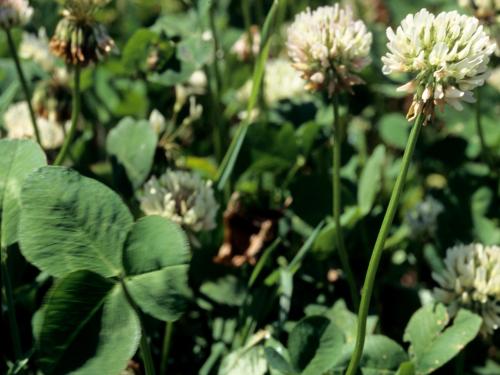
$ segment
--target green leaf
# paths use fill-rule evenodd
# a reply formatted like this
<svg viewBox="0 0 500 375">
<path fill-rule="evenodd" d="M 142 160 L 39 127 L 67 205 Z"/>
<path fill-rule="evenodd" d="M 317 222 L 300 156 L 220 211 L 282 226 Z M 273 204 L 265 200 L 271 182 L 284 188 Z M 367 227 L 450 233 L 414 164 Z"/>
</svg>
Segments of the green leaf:
<svg viewBox="0 0 500 375">
<path fill-rule="evenodd" d="M 268 345 L 265 349 L 265 355 L 270 368 L 284 374 L 294 374 L 296 373 L 289 362 L 283 357 L 283 355 L 278 352 L 278 350 Z"/>
<path fill-rule="evenodd" d="M 21 191 L 21 187 L 28 174 L 37 168 L 46 165 L 46 158 L 44 152 L 36 142 L 25 140 L 9 140 L 5 139 L 0 141 L 0 227 L 1 247 L 6 247 L 18 241 L 18 227 L 21 208 L 21 202 L 20 197 Z"/>
<path fill-rule="evenodd" d="M 122 268 L 122 249 L 128 232 L 133 222 L 131 214 L 118 195 L 99 182 L 82 176 L 73 170 L 62 167 L 49 166 L 40 169 L 30 175 L 24 183 L 21 195 L 22 207 L 19 231 L 21 250 L 29 262 L 53 276 L 60 277 L 77 270 L 89 270 L 107 277 L 120 275 Z"/>
<path fill-rule="evenodd" d="M 321 374 L 330 369 L 338 362 L 342 353 L 342 347 L 344 344 L 343 335 L 339 328 L 327 318 L 320 316 L 311 316 L 303 319 L 296 325 L 290 334 L 288 341 L 288 348 L 291 362 L 295 369 L 305 375 L 314 375 Z"/>
<path fill-rule="evenodd" d="M 382 174 L 385 158 L 385 147 L 382 145 L 378 145 L 368 160 L 361 174 L 359 182 L 358 195 L 357 193 L 359 207 L 364 215 L 368 214 L 373 206 L 377 195 L 381 189 Z"/>
<path fill-rule="evenodd" d="M 159 38 L 156 33 L 146 28 L 140 28 L 128 40 L 123 50 L 122 61 L 124 66 L 132 73 L 135 69 L 146 70 L 147 68 L 147 60 L 150 44 Z"/>
<path fill-rule="evenodd" d="M 402 362 L 408 361 L 408 356 L 404 349 L 397 343 L 388 337 L 381 335 L 368 335 L 366 339 L 362 357 L 360 363 L 363 375 L 381 375 L 396 372 Z M 341 370 L 346 368 L 349 362 L 353 352 L 355 343 L 352 341 L 342 348 L 342 354 L 339 359 L 334 365 L 334 369 L 343 373 Z"/>
<path fill-rule="evenodd" d="M 340 328 L 344 336 L 346 343 L 354 343 L 356 337 L 357 327 L 357 315 L 352 312 L 348 310 L 344 300 L 340 300 L 335 303 L 333 307 L 326 312 L 325 316 L 327 317 Z M 369 316 L 367 322 L 367 326 L 366 330 L 368 335 L 374 334 L 373 333 L 378 320 L 376 316 Z"/>
<path fill-rule="evenodd" d="M 396 374 L 397 375 L 415 375 L 415 367 L 414 363 L 410 361 L 406 361 L 401 364 Z"/>
<path fill-rule="evenodd" d="M 67 374 L 92 375 L 96 374 L 115 375 L 125 368 L 128 360 L 133 356 L 138 346 L 140 335 L 140 324 L 137 316 L 127 301 L 122 289 L 119 284 L 88 271 L 77 271 L 59 280 L 50 292 L 44 308 L 43 321 L 37 346 L 40 367 L 46 375 Z"/>
<path fill-rule="evenodd" d="M 468 310 L 460 309 L 452 324 L 448 327 L 449 320 L 449 316 L 444 305 L 438 303 L 436 306 L 428 305 L 421 308 L 412 316 L 405 330 L 404 340 L 410 343 L 410 347 L 409 351 L 416 368 L 416 374 L 429 374 L 445 364 L 461 351 L 467 344 L 475 338 L 482 324 L 482 318 Z"/>
<path fill-rule="evenodd" d="M 158 138 L 153 129 L 147 121 L 136 121 L 129 117 L 121 120 L 119 124 L 111 130 L 108 136 L 106 144 L 107 151 L 114 159 L 114 161 L 124 169 L 134 190 L 140 187 L 148 176 L 152 166 Z"/>
<path fill-rule="evenodd" d="M 232 306 L 241 306 L 243 303 L 247 292 L 246 285 L 234 275 L 227 275 L 212 281 L 207 281 L 202 284 L 200 291 L 210 299 L 217 303 Z"/>
<path fill-rule="evenodd" d="M 230 353 L 229 355 L 224 358 L 219 368 L 218 375 L 239 375 L 243 374 L 250 375 L 263 375 L 267 373 L 267 363 L 264 352 L 264 349 L 262 345 L 258 345 L 247 348 L 242 348 Z"/>
<path fill-rule="evenodd" d="M 382 335 L 372 335 L 367 337 L 360 366 L 363 368 L 363 374 L 367 373 L 367 370 L 373 371 L 382 370 L 392 370 L 396 371 L 400 365 L 402 363 L 408 360 L 408 356 L 404 349 L 399 344 L 387 337 Z"/>
<path fill-rule="evenodd" d="M 380 120 L 378 124 L 379 132 L 382 139 L 387 145 L 394 147 L 401 150 L 405 149 L 408 136 L 408 132 L 409 128 L 408 122 L 402 114 L 398 113 L 392 113 L 383 116 Z"/>
<path fill-rule="evenodd" d="M 188 271 L 190 256 L 187 239 L 180 227 L 172 222 L 158 216 L 146 216 L 137 221 L 132 228 L 124 247 L 123 262 L 127 277 L 125 283 L 132 298 L 142 310 L 158 319 L 166 321 L 173 321 L 179 318 L 184 311 L 190 294 L 188 286 Z"/>
</svg>

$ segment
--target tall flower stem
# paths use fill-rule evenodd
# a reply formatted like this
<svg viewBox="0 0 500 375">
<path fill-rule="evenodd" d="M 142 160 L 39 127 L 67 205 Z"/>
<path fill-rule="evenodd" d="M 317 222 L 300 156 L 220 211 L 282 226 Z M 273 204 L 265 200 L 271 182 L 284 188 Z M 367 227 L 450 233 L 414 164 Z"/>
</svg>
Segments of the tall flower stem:
<svg viewBox="0 0 500 375">
<path fill-rule="evenodd" d="M 358 323 L 356 341 L 354 351 L 347 370 L 346 375 L 355 375 L 362 355 L 365 339 L 366 329 L 366 324 L 369 307 L 374 285 L 375 278 L 387 236 L 395 215 L 407 175 L 411 159 L 414 152 L 418 137 L 424 121 L 424 115 L 419 114 L 412 129 L 405 149 L 399 174 L 392 192 L 388 207 L 383 220 L 372 254 L 367 271 L 363 288 L 361 302 L 358 315 Z"/>
<path fill-rule="evenodd" d="M 147 337 L 144 331 L 145 330 L 142 331 L 140 342 L 140 350 L 143 361 L 144 366 L 146 375 L 155 375 L 155 370 L 152 357 L 150 348 Z"/>
<path fill-rule="evenodd" d="M 340 176 L 341 162 L 342 131 L 339 116 L 339 101 L 338 94 L 334 94 L 333 97 L 334 127 L 333 138 L 333 179 L 332 184 L 333 210 L 333 214 L 336 232 L 336 237 L 337 247 L 343 269 L 346 275 L 349 286 L 352 302 L 356 310 L 359 305 L 358 289 L 350 266 L 346 249 L 340 220 L 341 212 L 341 189 L 342 189 Z"/>
<path fill-rule="evenodd" d="M 168 360 L 171 346 L 171 342 L 173 334 L 174 324 L 173 322 L 166 322 L 165 329 L 163 344 L 162 351 L 162 355 L 160 367 L 160 374 L 164 375 L 168 374 L 167 373 Z"/>
<path fill-rule="evenodd" d="M 7 265 L 7 257 L 3 255 L 6 253 L 6 249 L 2 249 L 1 252 L 1 269 L 2 283 L 4 287 L 5 291 L 7 307 L 8 318 L 13 347 L 14 355 L 16 360 L 22 359 L 22 351 L 20 337 L 17 322 L 13 294 L 11 281 Z"/>
<path fill-rule="evenodd" d="M 31 120 L 35 136 L 38 143 L 41 144 L 41 139 L 34 110 L 32 105 L 31 98 L 31 93 L 29 88 L 20 62 L 12 35 L 9 29 L 5 30 L 10 51 L 13 58 L 22 88 L 24 92 L 25 98 L 28 105 Z"/>
<path fill-rule="evenodd" d="M 54 163 L 56 165 L 62 165 L 64 162 L 68 153 L 70 146 L 75 134 L 78 121 L 80 113 L 80 100 L 81 102 L 80 93 L 80 69 L 81 69 L 79 65 L 74 65 L 74 75 L 73 94 L 72 109 L 71 126 L 69 131 L 65 139 L 62 147 L 58 154 Z"/>
</svg>

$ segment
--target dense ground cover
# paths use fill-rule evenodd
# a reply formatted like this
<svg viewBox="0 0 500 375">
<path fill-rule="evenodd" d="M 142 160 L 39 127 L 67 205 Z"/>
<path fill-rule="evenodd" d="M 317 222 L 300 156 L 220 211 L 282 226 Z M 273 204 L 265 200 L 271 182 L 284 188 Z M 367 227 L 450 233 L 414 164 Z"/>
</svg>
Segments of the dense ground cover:
<svg viewBox="0 0 500 375">
<path fill-rule="evenodd" d="M 415 1 L 365 0 L 333 2 L 317 1 L 104 0 L 30 1 L 0 0 L 0 242 L 2 254 L 2 297 L 0 371 L 6 374 L 276 374 L 455 374 L 498 375 L 500 308 L 500 90 L 498 1 L 419 0 Z"/>
</svg>

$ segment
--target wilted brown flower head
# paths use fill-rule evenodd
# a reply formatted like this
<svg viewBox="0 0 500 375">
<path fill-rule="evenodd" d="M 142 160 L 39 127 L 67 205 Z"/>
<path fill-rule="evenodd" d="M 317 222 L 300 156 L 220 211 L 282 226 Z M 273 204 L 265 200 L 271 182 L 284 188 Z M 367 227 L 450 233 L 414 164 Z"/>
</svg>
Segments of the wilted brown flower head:
<svg viewBox="0 0 500 375">
<path fill-rule="evenodd" d="M 109 0 L 66 0 L 64 3 L 63 17 L 58 24 L 50 43 L 50 48 L 54 54 L 64 59 L 68 65 L 74 65 L 85 66 L 94 62 L 94 63 L 108 55 L 115 47 L 114 41 L 108 34 L 106 28 L 95 20 L 95 13 L 98 8 L 106 4 Z"/>
</svg>

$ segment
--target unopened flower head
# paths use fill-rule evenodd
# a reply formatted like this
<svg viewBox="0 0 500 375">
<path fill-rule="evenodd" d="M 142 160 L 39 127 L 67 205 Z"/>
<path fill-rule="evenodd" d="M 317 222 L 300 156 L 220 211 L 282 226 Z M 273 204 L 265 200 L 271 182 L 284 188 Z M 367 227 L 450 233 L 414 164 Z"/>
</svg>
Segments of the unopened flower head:
<svg viewBox="0 0 500 375">
<path fill-rule="evenodd" d="M 326 90 L 330 95 L 337 91 L 346 90 L 351 91 L 351 86 L 364 82 L 355 74 L 370 63 L 370 49 L 372 42 L 372 35 L 367 29 L 365 24 L 359 20 L 355 20 L 350 8 L 341 8 L 337 3 L 333 6 L 320 7 L 313 11 L 308 8 L 303 12 L 297 15 L 294 22 L 288 30 L 288 39 L 287 43 L 288 53 L 293 63 L 294 68 L 301 72 L 302 78 L 307 81 L 306 89 L 313 91 L 318 90 Z"/>
<path fill-rule="evenodd" d="M 500 246 L 484 246 L 480 244 L 472 244 L 468 245 L 459 245 L 448 249 L 445 261 L 445 269 L 441 274 L 433 273 L 433 277 L 440 287 L 434 289 L 434 294 L 437 300 L 448 305 L 451 314 L 453 315 L 462 307 L 472 310 L 481 315 L 483 319 L 482 334 L 492 334 L 500 325 Z"/>
<path fill-rule="evenodd" d="M 413 101 L 407 116 L 410 121 L 422 112 L 425 117 L 425 124 L 433 118 L 435 105 L 443 106 L 446 102 L 459 110 L 463 108 L 461 102 L 474 102 L 473 89 L 484 84 L 485 80 L 488 76 L 488 62 L 496 47 L 485 32 L 478 19 L 460 14 L 455 11 L 441 13 L 436 16 L 430 13 L 425 8 L 417 13 L 408 15 L 394 33 L 392 28 L 387 28 L 388 45 L 389 52 L 382 57 L 384 74 L 389 74 L 397 72 L 412 73 L 416 75 L 414 79 L 402 86 L 398 90 L 414 94 Z"/>
<path fill-rule="evenodd" d="M 231 52 L 241 61 L 248 61 L 251 57 L 255 57 L 259 55 L 260 49 L 261 37 L 259 28 L 255 25 L 252 25 L 249 31 L 243 33 L 231 48 Z"/>
<path fill-rule="evenodd" d="M 27 102 L 20 102 L 10 106 L 4 114 L 4 121 L 7 132 L 7 137 L 11 139 L 34 139 L 35 136 Z M 64 140 L 64 132 L 62 124 L 52 120 L 39 116 L 37 120 L 38 129 L 40 133 L 42 147 L 48 150 L 55 149 L 61 146 Z"/>
<path fill-rule="evenodd" d="M 109 36 L 105 27 L 101 24 L 95 21 L 95 11 L 107 3 L 109 0 L 66 0 L 64 3 L 63 18 L 59 21 L 54 34 L 50 42 L 50 48 L 54 54 L 64 59 L 67 64 L 85 66 L 91 63 L 96 62 L 109 54 L 115 47 L 113 39 Z"/>
<path fill-rule="evenodd" d="M 167 170 L 160 178 L 152 177 L 145 185 L 143 189 L 143 193 L 140 198 L 141 208 L 146 215 L 159 215 L 169 219 L 181 225 L 185 228 L 193 232 L 206 231 L 215 228 L 216 224 L 216 214 L 218 209 L 218 205 L 214 197 L 214 193 L 211 182 L 202 180 L 199 176 L 191 172 Z"/>
<path fill-rule="evenodd" d="M 33 14 L 33 8 L 29 4 L 28 0 L 0 0 L 0 28 L 7 29 L 14 28 L 12 27 L 22 26 L 29 22 Z"/>
</svg>

